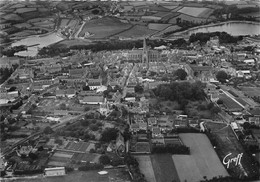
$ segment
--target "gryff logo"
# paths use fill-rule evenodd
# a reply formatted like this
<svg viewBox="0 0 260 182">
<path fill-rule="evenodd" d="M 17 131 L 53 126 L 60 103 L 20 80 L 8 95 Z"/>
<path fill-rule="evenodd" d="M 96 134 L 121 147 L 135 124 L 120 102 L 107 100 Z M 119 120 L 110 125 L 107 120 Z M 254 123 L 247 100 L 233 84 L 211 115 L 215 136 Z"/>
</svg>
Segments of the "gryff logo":
<svg viewBox="0 0 260 182">
<path fill-rule="evenodd" d="M 232 156 L 232 153 L 230 153 L 226 155 L 223 159 L 223 164 L 228 166 L 226 167 L 229 168 L 230 163 L 234 162 L 235 164 L 235 166 L 240 165 L 241 165 L 241 160 L 243 153 L 236 155 L 238 156 L 233 158 L 227 159 L 231 154 Z"/>
</svg>

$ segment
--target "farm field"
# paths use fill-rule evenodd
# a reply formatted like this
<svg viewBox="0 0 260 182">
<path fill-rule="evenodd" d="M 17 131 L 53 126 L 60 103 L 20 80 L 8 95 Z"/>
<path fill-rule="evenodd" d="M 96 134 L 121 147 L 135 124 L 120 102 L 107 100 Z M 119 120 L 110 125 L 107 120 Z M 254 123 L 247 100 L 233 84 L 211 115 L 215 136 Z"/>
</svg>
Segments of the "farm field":
<svg viewBox="0 0 260 182">
<path fill-rule="evenodd" d="M 170 26 L 172 24 L 161 24 L 153 23 L 149 23 L 148 26 L 149 29 L 160 31 Z"/>
<path fill-rule="evenodd" d="M 235 166 L 235 164 L 231 163 L 229 168 L 228 171 L 231 176 L 238 177 L 242 177 L 246 175 L 250 177 L 253 177 L 258 174 L 257 169 L 258 171 L 258 168 L 249 155 L 245 153 L 245 152 L 242 146 L 237 139 L 230 126 L 226 126 L 225 127 L 223 123 L 217 124 L 219 123 L 206 122 L 205 125 L 208 129 L 211 129 L 212 137 L 214 137 L 216 141 L 216 146 L 217 146 L 216 150 L 218 154 L 220 159 L 223 160 L 223 159 L 227 154 L 232 153 L 231 157 L 235 157 L 239 154 L 243 153 L 243 155 L 241 159 L 241 165 L 239 166 Z M 220 146 L 222 147 L 217 147 Z"/>
<path fill-rule="evenodd" d="M 176 169 L 175 165 L 176 165 L 173 161 L 171 155 L 167 154 L 160 154 L 156 155 L 151 155 L 151 160 L 154 172 L 155 178 L 156 178 L 156 182 L 171 182 L 175 180 L 177 182 L 179 182 L 180 181 Z"/>
<path fill-rule="evenodd" d="M 154 174 L 154 170 L 153 170 L 150 156 L 148 155 L 140 156 L 142 155 L 138 155 L 134 157 L 138 160 L 136 161 L 138 161 L 140 170 L 143 175 L 144 173 L 145 179 L 149 182 L 156 182 L 156 179 Z"/>
<path fill-rule="evenodd" d="M 16 9 L 15 12 L 16 13 L 24 13 L 28 12 L 35 11 L 38 9 L 36 8 L 18 8 L 20 9 Z"/>
<path fill-rule="evenodd" d="M 136 25 L 130 29 L 123 32 L 119 34 L 115 35 L 116 37 L 129 38 L 133 38 L 142 37 L 153 34 L 153 33 L 157 31 L 153 30 L 151 30 L 146 27 L 147 26 Z"/>
<path fill-rule="evenodd" d="M 108 17 L 104 17 L 104 18 L 93 20 L 92 20 L 85 24 L 82 30 L 79 35 L 81 37 L 83 37 L 86 31 L 87 32 L 94 35 L 90 38 L 107 38 L 111 36 L 119 33 L 130 28 L 133 25 L 129 24 L 126 24 L 121 22 L 117 19 Z"/>
<path fill-rule="evenodd" d="M 60 27 L 65 27 L 68 23 L 70 20 L 71 19 L 62 19 L 60 23 Z"/>
<path fill-rule="evenodd" d="M 130 182 L 131 180 L 130 176 L 124 168 L 119 168 L 121 169 L 111 169 L 105 170 L 109 173 L 106 175 L 99 175 L 97 170 L 89 171 L 75 171 L 64 176 L 43 178 L 44 177 L 32 179 L 20 179 L 15 181 L 20 182 L 98 182 L 110 182 L 114 181 L 121 182 Z"/>
<path fill-rule="evenodd" d="M 168 9 L 171 10 L 172 10 L 178 7 L 177 5 L 164 5 L 163 7 Z"/>
<path fill-rule="evenodd" d="M 173 155 L 172 157 L 175 165 L 178 172 L 179 177 L 181 181 L 194 182 L 202 180 L 204 176 L 207 176 L 207 179 L 210 179 L 216 176 L 228 176 L 227 171 L 221 163 L 218 157 L 206 135 L 202 134 L 197 134 L 191 133 L 193 134 L 179 134 L 182 141 L 186 146 L 190 147 L 191 155 Z M 186 172 L 189 171 L 189 173 Z"/>
<path fill-rule="evenodd" d="M 177 25 L 173 25 L 171 26 L 170 26 L 156 34 L 153 36 L 161 36 L 166 33 L 169 32 L 175 31 L 181 29 L 181 27 Z"/>
<path fill-rule="evenodd" d="M 87 40 L 73 39 L 70 40 L 64 40 L 59 42 L 54 46 L 63 47 L 69 47 L 74 46 L 78 45 L 76 46 L 85 45 L 89 45 L 92 43 Z"/>
</svg>

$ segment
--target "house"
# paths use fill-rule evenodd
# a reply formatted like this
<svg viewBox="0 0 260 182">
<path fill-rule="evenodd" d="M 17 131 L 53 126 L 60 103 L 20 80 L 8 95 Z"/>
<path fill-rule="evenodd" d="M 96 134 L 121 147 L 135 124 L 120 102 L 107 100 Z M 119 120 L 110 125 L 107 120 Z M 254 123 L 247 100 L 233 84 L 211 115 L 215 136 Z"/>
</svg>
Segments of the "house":
<svg viewBox="0 0 260 182">
<path fill-rule="evenodd" d="M 19 68 L 21 69 L 17 69 L 16 72 L 16 76 L 19 76 L 19 79 L 23 79 L 34 78 L 33 70 L 30 68 Z"/>
<path fill-rule="evenodd" d="M 130 126 L 130 130 L 132 133 L 136 133 L 136 132 L 140 131 L 139 124 L 137 123 L 132 123 Z"/>
<path fill-rule="evenodd" d="M 155 117 L 151 117 L 147 119 L 148 125 L 149 126 L 153 126 L 157 125 L 157 118 Z"/>
<path fill-rule="evenodd" d="M 95 90 L 101 88 L 102 84 L 102 79 L 89 79 L 87 83 L 88 87 L 89 85 L 90 90 Z"/>
<path fill-rule="evenodd" d="M 76 90 L 74 89 L 67 89 L 66 92 L 66 96 L 69 98 L 71 98 L 75 96 L 76 94 Z"/>
<path fill-rule="evenodd" d="M 125 145 L 124 138 L 120 132 L 118 132 L 118 135 L 116 140 L 116 144 L 117 152 L 122 153 L 125 151 Z"/>
<path fill-rule="evenodd" d="M 64 89 L 66 90 L 60 89 L 62 90 L 56 90 L 56 97 L 66 97 L 71 98 L 75 96 L 76 94 L 76 90 L 74 89 Z"/>
<path fill-rule="evenodd" d="M 255 59 L 251 58 L 249 59 L 244 59 L 246 60 L 242 61 L 248 65 L 254 66 L 255 64 Z"/>
<path fill-rule="evenodd" d="M 118 89 L 117 92 L 114 93 L 112 97 L 112 100 L 117 103 L 121 101 L 120 100 L 122 97 L 122 95 L 119 91 Z"/>
<path fill-rule="evenodd" d="M 53 168 L 46 168 L 45 167 L 44 172 L 47 177 L 50 176 L 64 176 L 66 174 L 65 171 L 65 167 L 57 167 Z"/>
<path fill-rule="evenodd" d="M 197 79 L 204 82 L 207 82 L 211 79 L 209 78 L 213 78 L 212 73 L 213 67 L 209 66 L 201 66 L 189 64 L 190 65 L 187 65 L 185 70 L 188 74 L 189 75 L 195 78 L 196 79 Z"/>
<path fill-rule="evenodd" d="M 43 72 L 48 73 L 53 73 L 60 72 L 62 70 L 62 66 L 59 64 L 55 64 L 55 65 L 41 66 L 41 68 L 40 68 Z"/>
<path fill-rule="evenodd" d="M 32 151 L 33 147 L 30 145 L 28 146 L 24 145 L 26 146 L 21 146 L 20 150 L 19 148 L 19 153 L 20 155 L 24 155 L 28 156 L 31 151 Z"/>
<path fill-rule="evenodd" d="M 97 105 L 102 104 L 106 101 L 105 100 L 103 96 L 98 96 L 98 95 L 96 96 L 86 96 L 82 98 L 79 100 L 81 104 Z"/>
<path fill-rule="evenodd" d="M 237 77 L 241 78 L 245 77 L 243 78 L 250 79 L 252 77 L 250 71 L 251 70 L 238 70 L 240 71 L 236 71 Z"/>
<path fill-rule="evenodd" d="M 69 70 L 69 73 L 70 77 L 75 78 L 81 78 L 85 76 L 86 72 L 87 71 L 83 68 L 79 69 L 73 69 Z"/>
<path fill-rule="evenodd" d="M 159 127 L 152 127 L 152 138 L 162 138 L 163 137 L 161 131 Z"/>
<path fill-rule="evenodd" d="M 54 111 L 53 115 L 56 116 L 64 116 L 68 115 L 68 111 L 66 110 L 54 110 Z"/>
</svg>

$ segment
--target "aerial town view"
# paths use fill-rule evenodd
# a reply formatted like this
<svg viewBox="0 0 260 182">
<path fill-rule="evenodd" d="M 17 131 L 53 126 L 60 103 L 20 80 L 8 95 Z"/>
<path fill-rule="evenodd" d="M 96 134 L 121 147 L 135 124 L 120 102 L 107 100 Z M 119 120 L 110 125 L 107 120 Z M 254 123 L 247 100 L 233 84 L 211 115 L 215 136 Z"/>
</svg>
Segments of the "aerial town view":
<svg viewBox="0 0 260 182">
<path fill-rule="evenodd" d="M 0 160 L 1 182 L 193 182 L 260 182 L 260 0 L 132 0 L 0 0 Z"/>
</svg>

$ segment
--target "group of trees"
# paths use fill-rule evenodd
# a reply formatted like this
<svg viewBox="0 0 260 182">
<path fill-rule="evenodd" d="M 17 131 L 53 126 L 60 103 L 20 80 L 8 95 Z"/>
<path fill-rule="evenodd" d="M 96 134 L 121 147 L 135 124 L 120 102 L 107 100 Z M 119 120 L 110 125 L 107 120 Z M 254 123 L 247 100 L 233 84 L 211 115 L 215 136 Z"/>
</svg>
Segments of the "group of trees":
<svg viewBox="0 0 260 182">
<path fill-rule="evenodd" d="M 155 89 L 153 90 L 155 95 L 164 99 L 165 100 L 177 101 L 180 105 L 183 110 L 187 104 L 189 100 L 195 101 L 198 100 L 204 100 L 205 96 L 206 96 L 203 89 L 205 88 L 205 84 L 204 84 L 201 82 L 196 82 L 192 83 L 188 82 L 172 82 L 169 84 L 164 84 L 160 85 Z"/>
<path fill-rule="evenodd" d="M 222 71 L 218 71 L 216 75 L 217 80 L 222 83 L 225 83 L 229 76 L 228 75 L 226 72 L 221 70 Z"/>
<path fill-rule="evenodd" d="M 107 128 L 102 132 L 100 140 L 104 142 L 108 143 L 113 140 L 116 140 L 119 130 L 115 128 Z"/>
<path fill-rule="evenodd" d="M 110 165 L 115 166 L 122 165 L 124 164 L 124 160 L 120 159 L 122 158 L 116 157 L 110 158 L 109 156 L 104 154 L 105 155 L 100 156 L 99 161 L 101 164 L 106 165 Z"/>
<path fill-rule="evenodd" d="M 232 36 L 229 34 L 225 32 L 211 32 L 209 33 L 200 33 L 192 34 L 189 39 L 189 42 L 193 42 L 200 41 L 201 43 L 205 43 L 210 40 L 211 36 L 212 37 L 218 36 L 220 44 L 221 43 L 236 43 L 244 38 L 241 36 L 238 37 Z"/>
<path fill-rule="evenodd" d="M 9 68 L 0 68 L 0 76 L 1 74 L 0 80 L 0 84 L 1 84 L 11 76 L 11 75 L 18 66 L 19 65 L 14 65 L 13 67 Z"/>
<path fill-rule="evenodd" d="M 16 52 L 24 51 L 28 49 L 27 48 L 25 45 L 21 45 L 19 46 L 15 46 L 10 48 L 4 49 L 3 49 L 1 54 L 2 54 L 8 57 L 13 57 Z"/>
<path fill-rule="evenodd" d="M 174 74 L 176 77 L 177 75 L 177 78 L 181 80 L 185 80 L 188 75 L 186 71 L 183 69 L 179 69 L 175 71 Z"/>
<path fill-rule="evenodd" d="M 43 56 L 56 56 L 58 55 L 69 56 L 73 54 L 73 52 L 69 50 L 90 50 L 94 52 L 97 52 L 105 50 L 114 50 L 127 49 L 127 50 L 135 48 L 142 48 L 143 46 L 143 40 L 123 40 L 125 41 L 117 40 L 113 40 L 109 41 L 97 41 L 91 44 L 87 45 L 76 45 L 68 47 L 64 47 L 58 46 L 55 43 L 53 46 L 47 47 L 43 47 L 43 48 L 39 50 L 38 55 Z M 188 44 L 184 39 L 170 40 L 163 40 L 157 39 L 159 40 L 147 40 L 147 45 L 148 45 L 153 48 L 155 47 L 162 46 L 160 45 L 170 46 L 171 48 L 183 46 L 187 46 Z"/>
<path fill-rule="evenodd" d="M 137 160 L 132 156 L 130 154 L 126 154 L 124 158 L 124 161 L 129 168 L 130 173 L 132 174 L 133 180 L 133 181 L 140 182 L 146 182 L 145 176 L 142 174 L 139 168 L 139 164 Z"/>
</svg>

